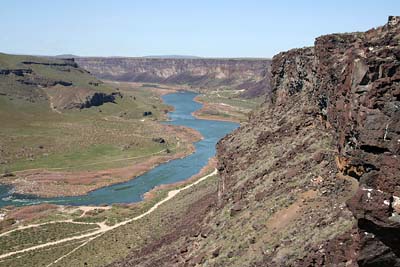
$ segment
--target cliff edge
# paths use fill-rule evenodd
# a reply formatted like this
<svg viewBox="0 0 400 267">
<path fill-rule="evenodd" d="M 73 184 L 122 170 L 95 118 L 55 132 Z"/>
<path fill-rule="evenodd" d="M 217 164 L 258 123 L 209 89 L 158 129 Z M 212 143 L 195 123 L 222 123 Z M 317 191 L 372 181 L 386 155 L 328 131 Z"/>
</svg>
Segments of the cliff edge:
<svg viewBox="0 0 400 267">
<path fill-rule="evenodd" d="M 399 17 L 390 17 L 387 25 L 361 33 L 335 34 L 318 37 L 313 48 L 296 49 L 279 54 L 273 58 L 271 93 L 262 109 L 251 118 L 249 124 L 222 140 L 218 145 L 219 169 L 222 177 L 219 184 L 220 204 L 234 209 L 252 210 L 259 203 L 271 203 L 272 209 L 267 206 L 263 216 L 257 216 L 267 228 L 262 235 L 256 235 L 256 240 L 267 238 L 262 244 L 264 252 L 261 262 L 269 264 L 311 266 L 400 266 L 400 244 L 400 201 L 400 60 L 400 28 Z M 280 221 L 273 227 L 278 227 L 278 231 L 268 226 L 276 221 Z M 268 240 L 281 236 L 276 242 Z M 295 209 L 297 214 L 290 214 Z"/>
<path fill-rule="evenodd" d="M 130 82 L 158 83 L 184 85 L 205 91 L 218 88 L 223 88 L 241 90 L 244 97 L 255 97 L 265 94 L 269 89 L 270 68 L 271 60 L 267 59 L 228 59 L 206 58 L 146 58 L 112 57 L 104 58 L 98 57 L 87 58 L 79 57 L 75 59 L 78 64 L 92 73 L 98 78 L 112 80 Z"/>
<path fill-rule="evenodd" d="M 148 244 L 140 250 L 134 251 L 127 259 L 117 262 L 112 266 L 400 266 L 400 39 L 400 17 L 390 17 L 387 25 L 364 32 L 325 35 L 316 39 L 315 46 L 283 52 L 273 57 L 271 73 L 271 90 L 261 108 L 252 114 L 248 122 L 221 140 L 217 146 L 219 176 L 217 193 L 211 199 L 216 199 L 213 204 L 207 203 L 208 212 L 198 217 L 191 215 L 190 219 L 196 221 L 188 234 L 175 231 L 173 235 Z M 175 229 L 189 229 L 189 225 L 176 223 Z"/>
</svg>

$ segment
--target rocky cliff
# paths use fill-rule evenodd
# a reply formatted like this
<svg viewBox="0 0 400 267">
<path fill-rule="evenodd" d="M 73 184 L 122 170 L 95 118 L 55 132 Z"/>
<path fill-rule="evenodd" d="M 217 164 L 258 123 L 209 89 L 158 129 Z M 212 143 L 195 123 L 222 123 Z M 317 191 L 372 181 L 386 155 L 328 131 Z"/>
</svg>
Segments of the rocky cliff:
<svg viewBox="0 0 400 267">
<path fill-rule="evenodd" d="M 266 59 L 229 59 L 175 58 L 76 58 L 77 63 L 82 67 L 88 70 L 98 78 L 121 81 L 178 84 L 183 84 L 204 89 L 208 88 L 225 87 L 240 90 L 245 90 L 245 96 L 257 96 L 265 93 L 269 87 L 269 76 L 270 60 Z"/>
<path fill-rule="evenodd" d="M 112 92 L 106 88 L 103 88 L 101 81 L 91 75 L 85 70 L 79 67 L 73 59 L 59 59 L 39 57 L 10 55 L 0 53 L 0 95 L 8 96 L 10 98 L 17 98 L 26 100 L 32 102 L 47 98 L 53 108 L 59 110 L 77 108 L 87 108 L 93 106 L 98 106 L 108 102 L 114 102 L 117 97 L 121 97 L 120 92 Z"/>
<path fill-rule="evenodd" d="M 174 243 L 172 238 L 161 246 L 156 243 L 150 244 L 146 254 L 146 248 L 134 254 L 130 260 L 120 262 L 117 266 L 156 266 L 161 262 L 168 266 L 400 266 L 400 44 L 400 17 L 390 17 L 387 25 L 361 33 L 335 34 L 317 37 L 314 47 L 292 50 L 278 54 L 273 58 L 272 67 L 271 91 L 262 108 L 250 116 L 249 122 L 221 140 L 217 146 L 220 178 L 215 206 L 208 204 L 209 212 L 196 220 L 202 225 L 189 235 L 180 237 L 184 244 L 174 242 L 179 249 L 165 249 Z M 142 263 L 137 265 L 130 262 Z"/>
<path fill-rule="evenodd" d="M 269 264 L 315 266 L 400 266 L 400 219 L 399 215 L 400 157 L 400 30 L 399 17 L 391 17 L 385 26 L 362 33 L 324 35 L 316 39 L 315 47 L 288 51 L 274 57 L 272 67 L 272 92 L 263 109 L 253 116 L 249 124 L 221 141 L 218 147 L 220 162 L 219 168 L 222 178 L 220 182 L 220 204 L 243 213 L 248 209 L 253 210 L 257 202 L 274 202 L 272 216 L 267 208 L 264 214 L 267 235 L 283 235 L 281 240 L 265 251 L 261 262 Z M 280 230 L 276 232 L 268 224 L 279 218 L 280 222 L 277 226 Z M 303 207 L 296 210 L 296 215 L 291 215 L 290 211 L 299 200 Z M 304 194 L 314 192 L 312 197 L 305 200 Z M 279 204 L 281 198 L 287 199 L 288 204 Z M 265 235 L 256 235 L 256 240 L 265 238 Z M 350 211 L 354 218 L 348 217 Z"/>
</svg>

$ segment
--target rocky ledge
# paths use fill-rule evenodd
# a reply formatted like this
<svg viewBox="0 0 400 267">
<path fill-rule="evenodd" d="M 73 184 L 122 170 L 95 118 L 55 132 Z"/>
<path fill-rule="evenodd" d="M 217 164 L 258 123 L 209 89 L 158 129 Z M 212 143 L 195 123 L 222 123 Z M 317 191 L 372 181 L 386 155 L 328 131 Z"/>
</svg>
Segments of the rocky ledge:
<svg viewBox="0 0 400 267">
<path fill-rule="evenodd" d="M 331 207 L 322 204 L 299 212 L 303 216 L 312 215 L 305 226 L 299 225 L 285 228 L 281 232 L 294 231 L 289 240 L 266 253 L 260 262 L 267 264 L 310 266 L 400 266 L 400 68 L 400 17 L 390 17 L 387 25 L 361 33 L 335 34 L 317 38 L 314 47 L 288 51 L 274 56 L 272 64 L 272 91 L 263 108 L 251 118 L 249 125 L 243 127 L 220 142 L 218 146 L 219 168 L 222 177 L 220 183 L 220 202 L 222 206 L 255 204 L 251 197 L 261 196 L 256 185 L 270 180 L 272 184 L 266 188 L 265 201 L 269 201 L 276 191 L 292 194 L 293 190 L 303 191 L 312 188 L 317 192 L 317 200 L 329 202 Z M 282 148 L 270 158 L 259 158 L 265 151 L 276 147 Z M 343 199 L 342 192 L 350 192 L 349 197 Z M 325 144 L 319 144 L 321 138 L 327 138 Z M 294 146 L 293 138 L 302 144 Z M 295 159 L 299 154 L 303 154 L 300 161 Z M 277 211 L 286 209 L 278 204 Z M 353 218 L 349 218 L 347 211 L 351 211 Z M 318 225 L 307 233 L 311 225 Z M 324 236 L 324 231 L 330 231 L 329 235 Z M 323 168 L 315 169 L 321 163 Z M 272 166 L 267 163 L 275 160 Z M 318 216 L 318 210 L 324 211 Z M 334 221 L 328 221 L 333 215 Z M 273 230 L 265 233 L 274 234 Z M 308 181 L 303 180 L 308 175 Z"/>
<path fill-rule="evenodd" d="M 101 86 L 102 82 L 77 65 L 74 59 L 56 59 L 52 58 L 24 56 L 25 57 L 11 55 L 1 54 L 3 61 L 0 65 L 0 95 L 7 96 L 11 99 L 16 98 L 28 100 L 33 103 L 42 98 L 48 98 L 51 107 L 57 111 L 76 108 L 82 109 L 94 106 L 99 106 L 105 103 L 115 102 L 117 98 L 122 98 L 121 93 Z"/>
<path fill-rule="evenodd" d="M 269 90 L 269 72 L 271 60 L 267 59 L 223 59 L 201 58 L 192 59 L 172 58 L 115 58 L 111 57 L 107 58 L 84 58 L 80 57 L 75 59 L 78 64 L 99 78 L 112 80 L 132 82 L 157 83 L 187 85 L 203 90 L 214 89 L 220 87 L 239 90 L 243 90 L 243 95 L 247 97 L 252 97 L 264 94 Z"/>
<path fill-rule="evenodd" d="M 113 266 L 367 266 L 400 266 L 400 44 L 400 17 L 391 17 L 386 25 L 366 32 L 328 35 L 317 38 L 314 47 L 295 49 L 278 54 L 273 58 L 271 74 L 271 91 L 262 107 L 250 117 L 249 122 L 224 138 L 217 144 L 219 177 L 217 194 L 206 198 L 216 200 L 206 204 L 197 203 L 201 216 L 188 215 L 194 222 L 176 223 L 174 235 L 168 235 L 144 246 Z"/>
</svg>

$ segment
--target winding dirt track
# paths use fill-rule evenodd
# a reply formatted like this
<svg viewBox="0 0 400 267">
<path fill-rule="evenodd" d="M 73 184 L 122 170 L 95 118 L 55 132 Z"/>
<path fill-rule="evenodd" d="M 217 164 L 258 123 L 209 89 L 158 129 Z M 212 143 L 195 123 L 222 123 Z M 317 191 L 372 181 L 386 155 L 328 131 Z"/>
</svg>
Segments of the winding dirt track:
<svg viewBox="0 0 400 267">
<path fill-rule="evenodd" d="M 140 219 L 150 214 L 156 210 L 159 206 L 168 201 L 174 197 L 180 192 L 189 188 L 203 181 L 208 178 L 217 174 L 216 168 L 212 173 L 204 176 L 192 183 L 182 188 L 174 190 L 169 191 L 167 197 L 163 199 L 158 202 L 148 210 L 140 215 L 111 226 L 106 225 L 104 222 L 100 223 L 96 223 L 100 228 L 92 232 L 62 239 L 55 241 L 50 242 L 20 250 L 7 253 L 0 255 L 0 260 L 17 254 L 35 250 L 59 244 L 70 241 L 77 240 L 85 238 L 89 238 L 88 240 L 70 252 L 66 254 L 47 266 L 50 266 L 65 257 L 69 255 L 89 242 L 102 235 L 107 232 L 129 223 Z M 37 227 L 38 225 L 29 226 L 29 225 L 24 228 Z M 64 221 L 53 221 L 55 222 L 44 223 L 46 224 L 55 223 Z M 45 225 L 41 224 L 39 225 Z"/>
<path fill-rule="evenodd" d="M 4 236 L 16 231 L 32 228 L 38 227 L 51 224 L 60 223 L 65 223 L 82 224 L 99 225 L 99 223 L 91 223 L 83 222 L 73 221 L 73 219 L 70 219 L 66 220 L 61 220 L 53 221 L 37 224 L 32 224 L 20 226 L 14 229 L 1 233 L 0 232 L 0 237 Z M 84 212 L 78 217 L 84 217 L 84 215 L 88 212 L 93 210 L 97 210 L 101 209 L 102 210 L 106 210 L 111 209 L 111 206 L 104 206 L 106 207 L 100 206 L 79 206 L 73 211 L 77 210 L 81 210 Z"/>
</svg>

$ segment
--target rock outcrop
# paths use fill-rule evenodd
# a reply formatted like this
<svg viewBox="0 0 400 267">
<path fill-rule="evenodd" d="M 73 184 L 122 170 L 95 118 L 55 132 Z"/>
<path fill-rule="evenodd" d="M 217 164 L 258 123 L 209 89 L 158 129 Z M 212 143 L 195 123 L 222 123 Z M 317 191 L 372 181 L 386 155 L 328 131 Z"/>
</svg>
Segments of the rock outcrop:
<svg viewBox="0 0 400 267">
<path fill-rule="evenodd" d="M 97 77 L 104 79 L 133 82 L 177 84 L 183 84 L 198 88 L 205 90 L 209 88 L 223 87 L 231 89 L 244 90 L 244 95 L 249 97 L 261 95 L 268 91 L 269 87 L 269 76 L 270 60 L 266 59 L 208 59 L 196 58 L 192 59 L 180 58 L 111 58 L 84 58 L 80 57 L 75 59 L 78 64 L 89 71 Z"/>
<path fill-rule="evenodd" d="M 61 60 L 63 61 L 61 62 L 47 62 L 29 61 L 23 61 L 22 64 L 27 65 L 39 65 L 48 66 L 67 67 L 78 68 L 78 65 L 73 58 L 66 58 Z"/>
<path fill-rule="evenodd" d="M 202 222 L 197 235 L 182 237 L 186 241 L 181 250 L 185 253 L 164 254 L 174 241 L 151 247 L 145 254 L 135 253 L 132 257 L 137 263 L 146 258 L 146 266 L 157 266 L 151 263 L 163 262 L 168 266 L 400 266 L 400 44 L 400 17 L 390 17 L 387 25 L 361 33 L 335 34 L 318 37 L 314 47 L 290 50 L 276 55 L 273 59 L 271 73 L 271 90 L 262 108 L 252 114 L 248 122 L 219 142 L 217 148 L 219 177 L 218 188 L 218 199 L 211 211 L 199 218 Z M 116 266 L 131 266 L 128 261 L 119 262 Z"/>
<path fill-rule="evenodd" d="M 26 56 L 20 56 L 0 54 L 0 94 L 12 98 L 24 99 L 33 102 L 48 98 L 51 107 L 56 110 L 60 110 L 77 108 L 81 109 L 104 104 L 105 103 L 112 102 L 123 96 L 118 92 L 114 92 L 106 88 L 100 88 L 102 82 L 83 69 L 78 66 L 74 59 L 60 59 Z"/>
<path fill-rule="evenodd" d="M 316 47 L 318 91 L 323 93 L 327 100 L 326 119 L 333 131 L 337 152 L 336 160 L 338 171 L 359 181 L 360 185 L 355 194 L 347 201 L 347 205 L 357 220 L 353 229 L 345 234 L 324 244 L 331 255 L 339 255 L 361 266 L 400 266 L 400 217 L 398 200 L 400 195 L 400 58 L 400 24 L 399 17 L 390 17 L 388 24 L 380 28 L 357 34 L 323 36 L 317 39 Z M 336 263 L 335 258 L 317 253 L 316 258 L 330 264 Z M 351 250 L 353 255 L 344 255 Z M 341 248 L 336 244 L 344 243 Z"/>
<path fill-rule="evenodd" d="M 85 88 L 74 88 L 56 87 L 46 90 L 52 99 L 53 108 L 58 110 L 79 109 L 89 108 L 95 106 L 100 106 L 106 103 L 115 103 L 116 100 L 123 97 L 121 93 L 117 92 L 107 93 L 102 92 L 98 92 Z"/>
<path fill-rule="evenodd" d="M 308 235 L 294 234 L 291 239 L 303 238 L 304 249 L 296 256 L 305 258 L 291 261 L 290 257 L 279 261 L 279 250 L 261 261 L 267 264 L 281 264 L 311 266 L 400 266 L 400 219 L 399 214 L 400 164 L 400 30 L 399 17 L 391 17 L 387 25 L 362 33 L 328 35 L 317 38 L 313 48 L 298 49 L 279 54 L 272 59 L 272 92 L 263 109 L 252 117 L 249 124 L 221 141 L 218 147 L 221 173 L 220 190 L 220 205 L 228 205 L 235 201 L 235 195 L 251 194 L 259 179 L 283 179 L 267 175 L 275 170 L 282 174 L 287 169 L 295 170 L 289 176 L 284 175 L 283 184 L 275 182 L 272 192 L 280 191 L 283 186 L 288 191 L 309 189 L 313 183 L 321 183 L 316 189 L 320 202 L 328 195 L 335 209 L 326 208 L 323 215 L 307 222 L 314 225 L 316 220 L 325 220 L 334 214 L 338 208 L 351 211 L 356 221 L 351 229 L 344 230 L 350 219 L 342 214 L 335 214 L 336 220 L 330 223 L 339 229 L 321 242 L 314 242 L 321 238 L 321 225 Z M 277 162 L 260 173 L 260 168 L 272 159 L 259 157 L 263 150 L 273 148 L 277 142 L 282 148 L 281 155 L 273 155 Z M 317 137 L 313 140 L 306 136 L 313 132 L 324 139 L 325 133 L 330 133 L 330 146 L 325 147 L 325 151 L 312 151 L 324 148 L 318 146 Z M 288 137 L 302 140 L 303 136 L 307 138 L 301 147 L 289 147 L 285 141 Z M 306 183 L 291 189 L 290 182 L 299 183 L 308 172 L 311 184 Z M 302 153 L 305 161 L 294 166 L 294 157 Z M 350 191 L 349 199 L 341 199 L 341 191 Z M 315 166 L 322 163 L 330 168 L 316 171 Z M 345 178 L 349 183 L 339 183 L 339 177 Z M 316 211 L 304 210 L 302 216 Z M 296 230 L 305 232 L 306 227 Z M 271 198 L 271 194 L 266 194 L 266 199 Z M 327 186 L 327 180 L 334 186 Z M 289 249 L 291 255 L 296 251 Z"/>
<path fill-rule="evenodd" d="M 17 76 L 23 76 L 27 74 L 31 74 L 32 72 L 32 70 L 30 69 L 0 69 L 0 75 L 8 75 L 13 74 Z"/>
</svg>

